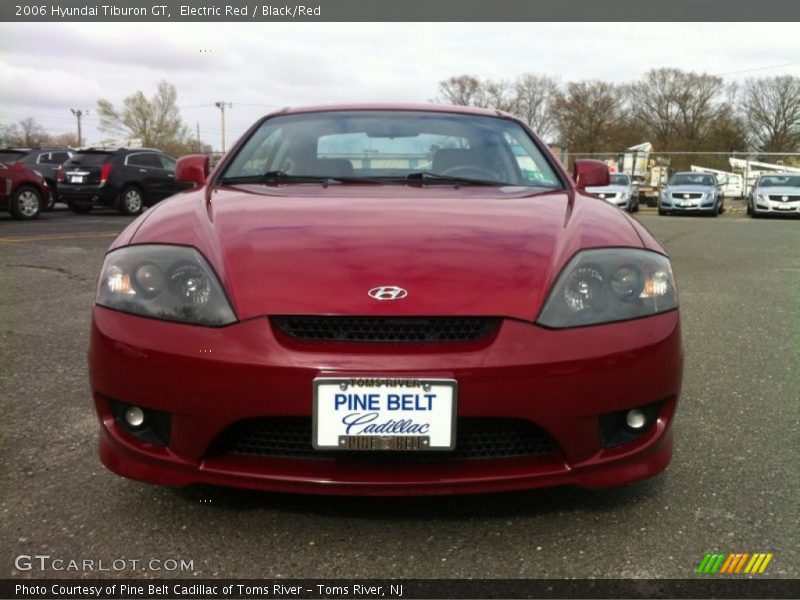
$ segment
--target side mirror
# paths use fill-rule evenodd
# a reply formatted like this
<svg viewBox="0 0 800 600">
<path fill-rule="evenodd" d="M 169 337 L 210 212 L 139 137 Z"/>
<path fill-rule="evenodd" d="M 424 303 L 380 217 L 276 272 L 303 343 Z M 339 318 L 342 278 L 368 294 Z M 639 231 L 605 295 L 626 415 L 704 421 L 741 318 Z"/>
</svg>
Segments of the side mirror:
<svg viewBox="0 0 800 600">
<path fill-rule="evenodd" d="M 178 159 L 175 170 L 175 181 L 179 183 L 190 183 L 194 184 L 198 187 L 203 186 L 210 171 L 210 161 L 208 156 L 196 154 L 182 157 Z"/>
<path fill-rule="evenodd" d="M 602 161 L 591 159 L 576 159 L 574 162 L 572 176 L 579 190 L 584 190 L 588 186 L 604 186 L 609 184 L 610 178 L 608 166 Z"/>
</svg>

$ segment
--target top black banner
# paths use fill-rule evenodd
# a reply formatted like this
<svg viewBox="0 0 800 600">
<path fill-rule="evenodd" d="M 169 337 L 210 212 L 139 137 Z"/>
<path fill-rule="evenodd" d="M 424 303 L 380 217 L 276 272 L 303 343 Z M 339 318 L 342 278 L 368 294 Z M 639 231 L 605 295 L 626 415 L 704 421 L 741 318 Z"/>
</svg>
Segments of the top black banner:
<svg viewBox="0 0 800 600">
<path fill-rule="evenodd" d="M 277 21 L 324 22 L 615 22 L 623 21 L 634 22 L 783 22 L 800 20 L 800 4 L 794 0 L 487 0 L 287 0 L 283 2 L 272 0 L 101 0 L 97 3 L 90 0 L 3 0 L 0 4 L 0 21 L 40 22 L 114 22 L 273 22 Z"/>
</svg>

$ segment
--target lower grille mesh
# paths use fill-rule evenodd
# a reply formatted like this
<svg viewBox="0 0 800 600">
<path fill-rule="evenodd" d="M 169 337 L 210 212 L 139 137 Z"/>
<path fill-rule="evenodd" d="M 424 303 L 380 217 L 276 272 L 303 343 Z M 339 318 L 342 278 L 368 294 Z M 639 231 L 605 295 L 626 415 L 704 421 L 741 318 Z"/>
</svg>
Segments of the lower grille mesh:
<svg viewBox="0 0 800 600">
<path fill-rule="evenodd" d="M 554 452 L 556 447 L 552 438 L 545 430 L 526 420 L 506 418 L 459 418 L 457 422 L 456 447 L 453 451 L 376 451 L 360 452 L 356 451 L 314 450 L 312 446 L 312 423 L 309 417 L 273 417 L 241 421 L 228 428 L 218 439 L 215 445 L 215 453 L 273 457 L 306 458 L 318 459 L 322 458 L 349 461 L 402 462 L 427 462 L 544 455 Z"/>
<path fill-rule="evenodd" d="M 477 317 L 362 317 L 337 316 L 280 316 L 271 318 L 272 325 L 284 333 L 295 338 L 308 341 L 365 342 L 392 343 L 469 342 L 488 336 L 498 328 L 501 319 Z"/>
</svg>

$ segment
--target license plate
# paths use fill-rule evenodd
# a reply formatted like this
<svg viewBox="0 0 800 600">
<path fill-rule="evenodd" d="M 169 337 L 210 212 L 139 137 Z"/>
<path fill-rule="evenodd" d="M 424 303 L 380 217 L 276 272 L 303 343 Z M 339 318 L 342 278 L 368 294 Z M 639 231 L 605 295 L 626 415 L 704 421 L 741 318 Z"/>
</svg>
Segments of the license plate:
<svg viewBox="0 0 800 600">
<path fill-rule="evenodd" d="M 774 208 L 778 210 L 792 210 L 796 207 L 792 206 L 781 205 L 777 205 L 772 208 Z"/>
<path fill-rule="evenodd" d="M 84 182 L 84 177 L 82 176 L 71 176 L 70 179 L 70 183 L 75 183 L 79 184 Z"/>
<path fill-rule="evenodd" d="M 406 451 L 451 450 L 455 447 L 455 421 L 457 382 L 450 379 L 420 379 L 404 377 L 318 378 L 314 380 L 313 446 L 317 449 L 332 449 L 362 451 L 387 450 Z"/>
</svg>

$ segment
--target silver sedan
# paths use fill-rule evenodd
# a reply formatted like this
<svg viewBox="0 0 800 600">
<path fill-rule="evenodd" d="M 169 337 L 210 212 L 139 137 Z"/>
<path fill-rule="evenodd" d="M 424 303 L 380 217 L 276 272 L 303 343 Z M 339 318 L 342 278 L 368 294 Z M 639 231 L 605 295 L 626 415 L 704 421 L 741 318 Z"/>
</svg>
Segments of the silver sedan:
<svg viewBox="0 0 800 600">
<path fill-rule="evenodd" d="M 748 198 L 747 213 L 753 218 L 768 214 L 781 214 L 800 215 L 800 174 L 779 173 L 779 174 L 761 175 L 757 180 Z"/>
<path fill-rule="evenodd" d="M 620 173 L 615 173 L 610 175 L 610 181 L 608 185 L 604 186 L 591 186 L 586 188 L 586 191 L 630 212 L 636 212 L 639 208 L 638 194 L 633 186 L 629 175 Z"/>
</svg>

